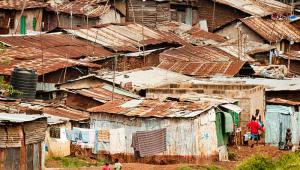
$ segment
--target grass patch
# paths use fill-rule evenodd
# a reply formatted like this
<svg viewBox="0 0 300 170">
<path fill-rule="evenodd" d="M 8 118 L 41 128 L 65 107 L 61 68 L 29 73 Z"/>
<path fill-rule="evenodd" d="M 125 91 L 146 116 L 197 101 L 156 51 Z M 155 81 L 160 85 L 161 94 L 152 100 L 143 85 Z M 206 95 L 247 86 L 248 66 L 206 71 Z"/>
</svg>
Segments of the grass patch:
<svg viewBox="0 0 300 170">
<path fill-rule="evenodd" d="M 104 164 L 104 160 L 100 160 L 86 159 L 82 159 L 75 157 L 53 157 L 46 159 L 46 165 L 47 163 L 47 162 L 51 162 L 51 161 L 59 163 L 63 168 L 74 168 L 89 167 L 93 167 L 102 166 Z"/>
<path fill-rule="evenodd" d="M 179 167 L 175 169 L 178 170 L 223 170 L 221 168 L 214 166 L 200 166 L 196 167 L 182 166 L 184 167 Z"/>
<path fill-rule="evenodd" d="M 272 159 L 268 157 L 261 155 L 256 155 L 252 157 L 247 160 L 242 162 L 236 169 L 237 170 L 283 170 L 299 170 L 300 168 L 300 152 L 293 152 L 295 153 L 291 153 L 284 155 L 283 155 L 276 159 Z"/>
</svg>

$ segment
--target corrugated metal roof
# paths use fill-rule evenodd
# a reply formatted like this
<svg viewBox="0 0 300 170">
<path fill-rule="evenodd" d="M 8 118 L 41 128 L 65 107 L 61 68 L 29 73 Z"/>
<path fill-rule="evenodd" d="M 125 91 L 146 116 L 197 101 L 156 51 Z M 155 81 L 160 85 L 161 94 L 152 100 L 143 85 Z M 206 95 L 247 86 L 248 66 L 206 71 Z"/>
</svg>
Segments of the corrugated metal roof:
<svg viewBox="0 0 300 170">
<path fill-rule="evenodd" d="M 254 54 L 268 52 L 272 49 L 273 49 L 277 48 L 268 44 L 261 43 L 253 41 L 246 41 L 244 47 L 245 54 L 242 54 L 241 60 L 246 61 L 254 61 L 254 59 L 249 56 Z M 218 48 L 236 57 L 237 58 L 239 58 L 238 45 L 238 40 L 234 39 L 232 39 L 223 43 L 216 45 Z"/>
<path fill-rule="evenodd" d="M 64 58 L 67 56 L 69 58 L 78 58 L 90 56 L 100 58 L 104 58 L 113 54 L 109 51 L 97 46 L 95 46 L 85 41 L 77 39 L 69 35 L 61 34 L 41 34 L 43 35 L 27 36 L 12 36 L 0 37 L 0 41 L 11 47 L 30 47 L 30 48 L 34 47 L 39 49 L 43 49 L 44 53 L 50 52 L 54 54 L 58 55 Z"/>
<path fill-rule="evenodd" d="M 205 77 L 215 75 L 223 75 L 232 76 L 236 75 L 245 64 L 247 62 L 237 60 L 234 56 L 214 46 L 185 46 L 183 47 L 175 48 L 167 50 L 160 54 L 161 63 L 157 66 L 160 68 L 165 69 L 176 72 L 191 76 L 201 77 Z"/>
<path fill-rule="evenodd" d="M 106 84 L 102 84 L 102 85 L 95 87 L 94 87 L 87 89 L 75 90 L 71 92 L 78 94 L 79 94 L 83 96 L 92 98 L 95 100 L 105 103 L 111 100 L 112 99 L 112 95 L 113 87 L 110 85 Z M 130 92 L 116 87 L 114 90 L 114 99 L 117 100 L 129 100 L 134 98 L 138 98 L 140 97 Z"/>
<path fill-rule="evenodd" d="M 300 90 L 300 78 L 286 79 L 280 80 L 282 79 L 276 79 L 256 78 L 250 78 L 232 77 L 213 77 L 208 80 L 206 79 L 205 81 L 197 80 L 193 80 L 193 82 L 197 82 L 197 81 L 206 83 L 210 84 L 223 83 L 238 83 L 250 85 L 263 85 L 266 89 L 266 91 L 296 91 Z"/>
<path fill-rule="evenodd" d="M 300 102 L 288 100 L 283 99 L 279 98 L 273 98 L 266 101 L 266 102 L 270 104 L 274 104 L 285 105 L 300 106 Z"/>
<path fill-rule="evenodd" d="M 89 113 L 73 109 L 65 107 L 60 106 L 56 107 L 52 106 L 53 107 L 44 107 L 43 109 L 43 113 L 47 113 L 46 114 L 60 117 L 65 118 L 76 121 L 81 121 L 90 119 L 89 118 Z"/>
<path fill-rule="evenodd" d="M 111 7 L 110 5 L 102 5 L 95 3 L 91 1 L 80 1 L 76 0 L 76 1 L 67 2 L 67 3 L 58 4 L 54 4 L 50 7 L 48 9 L 52 11 L 63 13 L 71 14 L 72 13 L 74 15 L 83 15 L 91 17 L 99 17 L 106 13 L 110 11 Z"/>
<path fill-rule="evenodd" d="M 188 81 L 194 78 L 190 77 L 174 72 L 173 72 L 155 67 L 150 67 L 152 68 L 134 70 L 122 72 L 116 72 L 115 77 L 115 83 L 121 86 L 125 85 L 127 83 L 132 83 L 133 89 L 138 90 L 157 87 L 172 83 L 178 83 Z M 109 82 L 113 82 L 113 72 L 103 72 L 98 77 Z"/>
<path fill-rule="evenodd" d="M 100 68 L 100 66 L 96 64 L 90 63 L 85 62 L 77 60 L 63 58 L 55 54 L 48 52 L 43 52 L 40 50 L 35 48 L 31 48 L 25 47 L 27 48 L 13 48 L 5 49 L 1 55 L 0 57 L 0 61 L 6 64 L 1 64 L 0 67 L 0 74 L 5 75 L 11 75 L 11 71 L 15 68 L 13 67 L 19 67 L 32 69 L 36 70 L 38 75 L 42 75 L 48 73 L 64 68 L 74 66 L 83 66 L 93 68 Z M 42 57 L 42 53 L 43 55 L 43 60 Z"/>
<path fill-rule="evenodd" d="M 177 61 L 198 62 L 215 62 L 228 61 L 232 61 L 236 60 L 236 58 L 228 53 L 215 47 L 216 46 L 184 46 L 182 47 L 169 49 L 160 54 L 160 59 L 162 60 Z"/>
<path fill-rule="evenodd" d="M 111 49 L 118 52 L 126 51 L 135 52 L 144 45 L 154 45 L 164 43 L 174 43 L 174 39 L 170 38 L 164 34 L 157 31 L 152 30 L 144 26 L 137 24 L 108 24 L 97 27 L 99 28 L 80 29 L 76 30 L 66 30 L 66 31 L 79 37 L 99 44 L 103 46 Z M 142 33 L 144 33 L 144 39 Z"/>
<path fill-rule="evenodd" d="M 0 122 L 4 122 L 19 123 L 28 122 L 36 120 L 41 118 L 45 118 L 45 116 L 39 115 L 34 115 L 18 114 L 12 114 L 4 113 L 0 113 Z"/>
<path fill-rule="evenodd" d="M 172 117 L 189 118 L 197 116 L 203 112 L 204 112 L 225 102 L 223 100 L 222 103 L 209 101 L 195 101 L 191 102 L 179 101 L 180 102 L 174 101 L 164 101 L 162 102 L 157 100 L 141 99 L 142 100 L 120 101 L 111 101 L 106 103 L 106 104 L 89 109 L 90 112 L 99 113 L 106 113 L 123 115 L 127 116 L 142 117 Z"/>
<path fill-rule="evenodd" d="M 265 19 L 258 17 L 249 17 L 247 18 L 241 19 L 242 22 L 259 35 L 266 40 L 270 42 L 278 42 L 284 39 L 291 41 L 298 42 L 300 42 L 300 31 L 295 27 L 287 20 L 277 20 Z"/>
<path fill-rule="evenodd" d="M 216 0 L 216 2 L 226 5 L 230 6 L 246 13 L 255 16 L 265 16 L 270 15 L 274 13 L 282 14 L 287 13 L 292 13 L 293 9 L 293 7 L 289 5 L 273 0 Z"/>
<path fill-rule="evenodd" d="M 230 76 L 234 76 L 238 74 L 241 69 L 245 64 L 245 62 L 241 61 L 236 61 L 216 62 L 196 62 L 176 61 L 170 61 L 164 60 L 157 66 L 160 68 L 165 69 L 176 72 L 186 75 L 198 77 L 210 77 L 216 75 Z"/>
<path fill-rule="evenodd" d="M 217 44 L 221 42 L 225 42 L 227 39 L 224 37 L 217 34 L 205 31 L 200 29 L 200 27 L 198 25 L 192 26 L 186 24 L 173 21 L 166 21 L 168 22 L 164 22 L 157 24 L 157 29 L 163 31 L 164 31 L 175 34 L 186 41 L 192 44 L 198 45 L 209 44 Z"/>
<path fill-rule="evenodd" d="M 25 9 L 36 8 L 43 8 L 47 6 L 48 6 L 48 4 L 43 2 L 39 2 L 34 0 L 25 0 L 27 1 L 21 0 L 0 0 L 0 9 L 5 9 L 14 10 L 12 9 L 18 10 L 22 10 L 23 6 L 24 6 L 24 2 L 26 2 L 25 7 Z"/>
</svg>

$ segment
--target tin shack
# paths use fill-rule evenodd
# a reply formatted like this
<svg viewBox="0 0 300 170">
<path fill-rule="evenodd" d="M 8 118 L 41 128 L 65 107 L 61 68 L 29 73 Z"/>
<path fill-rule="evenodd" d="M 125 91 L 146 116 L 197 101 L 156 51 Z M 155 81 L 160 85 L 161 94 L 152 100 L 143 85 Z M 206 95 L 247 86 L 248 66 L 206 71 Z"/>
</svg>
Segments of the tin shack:
<svg viewBox="0 0 300 170">
<path fill-rule="evenodd" d="M 89 109 L 91 118 L 91 128 L 98 131 L 98 143 L 94 149 L 97 154 L 107 154 L 112 159 L 116 158 L 123 159 L 127 162 L 149 162 L 164 163 L 161 161 L 172 162 L 197 162 L 203 159 L 217 157 L 221 159 L 226 159 L 228 137 L 234 130 L 234 122 L 239 120 L 234 119 L 232 114 L 224 111 L 223 106 L 234 102 L 225 99 L 207 98 L 201 98 L 190 100 L 181 98 L 174 100 L 166 100 L 162 101 L 150 99 L 135 99 L 128 101 L 116 100 L 108 102 L 106 104 Z"/>
<path fill-rule="evenodd" d="M 19 169 L 22 170 L 40 170 L 44 168 L 44 159 L 43 142 L 45 138 L 46 134 L 47 124 L 47 120 L 44 116 L 38 115 L 12 114 L 1 113 L 0 114 L 0 169 L 11 170 Z"/>
</svg>

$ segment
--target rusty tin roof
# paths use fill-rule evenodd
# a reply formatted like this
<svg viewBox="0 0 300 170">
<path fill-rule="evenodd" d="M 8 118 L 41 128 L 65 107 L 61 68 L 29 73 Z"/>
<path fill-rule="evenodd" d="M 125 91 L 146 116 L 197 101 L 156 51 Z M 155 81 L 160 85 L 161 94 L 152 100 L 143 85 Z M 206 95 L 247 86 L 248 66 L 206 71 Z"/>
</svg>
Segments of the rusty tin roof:
<svg viewBox="0 0 300 170">
<path fill-rule="evenodd" d="M 152 30 L 144 26 L 138 24 L 128 23 L 126 24 L 107 24 L 99 26 L 95 28 L 72 30 L 66 29 L 67 32 L 79 37 L 99 44 L 103 46 L 113 50 L 117 52 L 134 52 L 138 51 L 142 46 L 162 44 L 163 43 L 176 43 L 173 39 L 161 32 Z"/>
<path fill-rule="evenodd" d="M 48 4 L 46 3 L 33 0 L 25 0 L 27 1 L 21 0 L 0 0 L 0 9 L 17 10 L 22 10 L 24 5 L 25 5 L 25 7 L 24 9 L 43 8 L 48 6 Z M 26 4 L 23 3 L 26 2 Z"/>
<path fill-rule="evenodd" d="M 104 58 L 113 54 L 111 52 L 101 47 L 95 46 L 85 41 L 77 39 L 69 35 L 63 34 L 41 34 L 43 35 L 27 36 L 12 36 L 0 37 L 0 41 L 8 46 L 13 47 L 34 47 L 39 49 L 43 49 L 43 53 L 50 52 L 53 54 L 60 55 L 61 57 L 74 58 L 78 58 L 90 56 L 100 58 Z"/>
<path fill-rule="evenodd" d="M 284 39 L 291 41 L 298 42 L 300 42 L 300 31 L 286 20 L 277 20 L 265 19 L 258 17 L 249 17 L 247 18 L 241 19 L 242 22 L 259 35 L 266 40 L 270 42 L 276 42 L 280 41 Z"/>
<path fill-rule="evenodd" d="M 72 15 L 83 15 L 88 16 L 92 18 L 96 17 L 100 17 L 104 14 L 108 13 L 110 11 L 111 7 L 110 5 L 101 5 L 96 3 L 92 1 L 81 1 L 75 0 L 77 1 L 73 1 L 65 3 L 54 5 L 54 4 L 50 7 L 48 7 L 49 10 L 57 12 L 71 14 L 72 12 Z"/>
<path fill-rule="evenodd" d="M 48 107 L 44 107 L 43 109 L 43 113 L 47 113 L 45 114 L 61 117 L 66 118 L 71 120 L 78 121 L 88 120 L 90 116 L 89 117 L 89 113 L 82 111 L 76 110 L 71 108 L 60 106 L 56 107 L 52 106 Z"/>
<path fill-rule="evenodd" d="M 293 9 L 293 7 L 291 6 L 278 1 L 272 0 L 216 0 L 216 2 L 226 5 L 230 6 L 246 13 L 255 16 L 265 16 L 270 15 L 274 13 L 283 14 L 288 13 L 292 13 Z"/>
<path fill-rule="evenodd" d="M 89 109 L 90 112 L 95 113 L 105 113 L 123 115 L 127 116 L 140 117 L 170 117 L 191 118 L 197 116 L 206 111 L 221 104 L 230 103 L 230 102 L 223 99 L 219 101 L 217 100 L 207 100 L 203 99 L 203 101 L 167 101 L 169 100 L 163 101 L 147 99 L 142 99 L 138 100 L 132 99 L 134 100 L 126 101 L 118 100 L 107 102 L 106 104 Z"/>
</svg>

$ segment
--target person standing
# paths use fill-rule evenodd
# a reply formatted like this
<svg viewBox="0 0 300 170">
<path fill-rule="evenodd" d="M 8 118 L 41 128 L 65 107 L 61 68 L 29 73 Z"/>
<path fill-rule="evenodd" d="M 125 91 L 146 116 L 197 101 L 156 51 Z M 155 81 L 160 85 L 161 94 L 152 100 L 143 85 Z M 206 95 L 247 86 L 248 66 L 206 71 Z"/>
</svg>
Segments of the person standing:
<svg viewBox="0 0 300 170">
<path fill-rule="evenodd" d="M 247 124 L 247 127 L 249 127 L 251 132 L 251 143 L 252 141 L 251 147 L 255 146 L 254 145 L 254 142 L 255 140 L 258 145 L 259 130 L 261 130 L 263 133 L 264 131 L 263 126 L 262 128 L 256 120 L 256 117 L 254 116 L 252 116 L 252 120 Z"/>
<path fill-rule="evenodd" d="M 102 169 L 103 170 L 111 170 L 109 164 L 110 163 L 105 163 L 105 164 Z"/>
<path fill-rule="evenodd" d="M 115 160 L 114 169 L 117 170 L 121 170 L 122 169 L 122 165 L 119 161 L 119 159 L 117 159 Z"/>
</svg>

